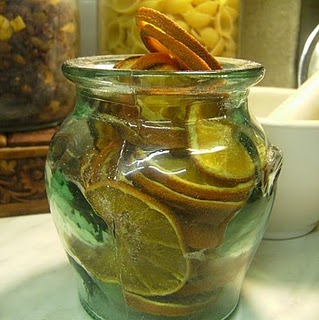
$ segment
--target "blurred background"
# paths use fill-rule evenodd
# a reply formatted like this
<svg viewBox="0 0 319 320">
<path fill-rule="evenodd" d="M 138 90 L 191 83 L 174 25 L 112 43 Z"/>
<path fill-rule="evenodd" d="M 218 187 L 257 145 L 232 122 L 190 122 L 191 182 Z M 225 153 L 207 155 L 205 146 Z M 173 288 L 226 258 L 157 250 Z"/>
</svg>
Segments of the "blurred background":
<svg viewBox="0 0 319 320">
<path fill-rule="evenodd" d="M 134 22 L 134 13 L 137 7 L 143 5 L 152 7 L 164 12 L 185 28 L 193 25 L 192 32 L 199 40 L 206 40 L 205 46 L 211 48 L 216 38 L 216 25 L 213 21 L 221 17 L 220 27 L 224 29 L 222 36 L 226 38 L 232 37 L 237 45 L 235 52 L 236 57 L 258 61 L 265 66 L 267 71 L 264 80 L 259 84 L 265 86 L 288 87 L 292 88 L 298 86 L 298 68 L 304 47 L 308 38 L 319 23 L 319 0 L 228 0 L 224 1 L 218 0 L 162 0 L 80 0 L 81 24 L 81 55 L 113 53 L 123 53 L 125 48 L 123 39 L 131 35 L 135 42 L 139 40 L 132 29 Z M 192 21 L 187 15 L 195 16 L 199 13 L 211 14 L 211 22 L 205 26 L 205 15 L 200 17 L 202 25 Z M 138 46 L 127 45 L 127 52 L 138 52 Z M 222 52 L 218 50 L 211 50 L 214 55 L 229 55 L 229 50 Z M 191 12 L 186 6 L 190 3 L 202 9 Z M 111 46 L 110 41 L 122 41 L 122 47 Z M 128 32 L 120 37 L 121 31 L 125 31 L 125 27 Z M 233 33 L 228 33 L 231 28 Z M 220 45 L 217 40 L 216 46 Z"/>
</svg>

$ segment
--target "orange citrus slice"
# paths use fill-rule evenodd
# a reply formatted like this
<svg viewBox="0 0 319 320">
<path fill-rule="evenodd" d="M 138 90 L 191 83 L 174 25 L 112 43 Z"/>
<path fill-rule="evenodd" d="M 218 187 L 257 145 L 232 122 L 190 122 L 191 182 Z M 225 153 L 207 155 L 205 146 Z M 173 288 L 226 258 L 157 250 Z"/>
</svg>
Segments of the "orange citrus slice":
<svg viewBox="0 0 319 320">
<path fill-rule="evenodd" d="M 217 186 L 213 185 L 211 179 L 200 172 L 189 155 L 184 155 L 180 156 L 177 152 L 171 152 L 168 150 L 161 150 L 151 153 L 137 152 L 138 165 L 137 169 L 149 178 L 154 180 L 179 193 L 199 199 L 207 200 L 230 201 L 240 201 L 248 198 L 250 192 L 254 185 L 254 181 L 252 180 L 229 187 Z"/>
<path fill-rule="evenodd" d="M 216 299 L 213 293 L 198 297 L 196 296 L 192 296 L 187 299 L 184 297 L 179 298 L 174 296 L 174 295 L 166 297 L 145 297 L 128 292 L 124 292 L 124 297 L 128 305 L 136 310 L 140 312 L 161 316 L 172 317 L 191 315 L 197 312 L 201 311 Z"/>
<path fill-rule="evenodd" d="M 117 173 L 117 162 L 120 157 L 121 149 L 122 145 L 121 145 L 114 141 L 109 143 L 102 151 L 93 150 L 85 155 L 87 156 L 83 159 L 81 169 L 81 180 L 85 187 L 89 187 L 88 186 L 106 178 L 111 179 L 115 177 Z"/>
<path fill-rule="evenodd" d="M 198 57 L 198 55 L 183 44 L 178 41 L 172 37 L 163 32 L 156 27 L 150 24 L 147 24 L 142 27 L 141 32 L 141 37 L 145 45 L 149 50 L 154 52 L 158 51 L 165 52 L 165 50 L 175 56 L 181 66 L 181 69 L 190 70 L 211 70 L 207 63 Z"/>
<path fill-rule="evenodd" d="M 240 182 L 246 182 L 254 178 L 255 167 L 252 159 L 242 144 L 233 138 L 234 126 L 218 118 L 209 118 L 203 117 L 200 105 L 193 105 L 188 108 L 186 130 L 187 132 L 189 145 L 191 150 L 191 154 L 198 168 L 204 173 L 218 180 L 237 184 Z"/>
<path fill-rule="evenodd" d="M 191 35 L 172 20 L 158 11 L 150 8 L 142 7 L 137 11 L 136 20 L 140 30 L 141 37 L 146 47 L 152 52 L 160 51 L 161 52 L 168 52 L 175 58 L 180 61 L 181 65 L 185 65 L 187 69 L 194 70 L 209 70 L 222 69 L 222 68 L 218 61 L 208 52 L 206 48 Z"/>
<path fill-rule="evenodd" d="M 114 66 L 115 69 L 132 69 L 132 67 L 138 60 L 141 56 L 132 56 L 127 58 L 126 58 L 117 62 Z"/>
<path fill-rule="evenodd" d="M 133 180 L 134 184 L 144 192 L 172 207 L 182 213 L 189 216 L 198 218 L 198 221 L 208 223 L 215 225 L 219 225 L 225 218 L 226 214 L 232 214 L 241 209 L 245 202 L 246 201 L 239 201 L 235 202 L 229 201 L 223 201 L 205 200 L 192 197 L 177 192 L 171 189 L 159 182 L 150 179 L 137 170 L 130 173 L 130 178 Z"/>
<path fill-rule="evenodd" d="M 177 95 L 171 95 L 169 96 L 161 94 L 157 94 L 157 95 L 149 93 L 145 95 L 138 95 L 137 100 L 140 107 L 141 117 L 138 132 L 143 139 L 148 142 L 148 145 L 156 145 L 171 149 L 172 148 L 187 148 L 187 140 L 184 125 L 185 107 L 181 101 L 181 97 Z"/>
<path fill-rule="evenodd" d="M 115 64 L 114 68 L 119 69 L 144 70 L 152 70 L 171 71 L 175 71 L 180 70 L 179 62 L 167 53 L 163 52 L 156 52 L 152 53 L 145 54 L 141 56 L 137 56 L 129 57 Z"/>
<path fill-rule="evenodd" d="M 117 264 L 118 281 L 124 290 L 147 296 L 160 295 L 166 295 L 178 291 L 187 281 L 190 271 L 190 263 L 184 256 L 187 250 L 177 219 L 167 208 L 124 182 L 107 180 L 90 186 L 86 191 L 86 196 L 95 212 L 100 216 L 113 228 L 113 232 Z"/>
<path fill-rule="evenodd" d="M 115 249 L 116 249 L 113 239 L 109 239 L 109 242 L 104 245 L 90 245 L 81 241 L 75 237 L 65 234 L 64 236 L 68 245 L 68 249 L 73 257 L 80 260 L 81 265 L 85 266 L 87 270 L 98 278 L 106 282 L 118 283 L 118 271 L 116 255 Z"/>
<path fill-rule="evenodd" d="M 186 241 L 189 247 L 196 249 L 211 249 L 216 247 L 223 243 L 224 238 L 225 230 L 230 220 L 233 218 L 234 214 L 228 214 L 223 221 L 218 224 L 213 225 L 208 223 L 197 222 L 196 218 L 190 219 L 186 219 L 183 217 L 181 217 L 180 222 L 181 227 Z"/>
<path fill-rule="evenodd" d="M 212 296 L 222 290 L 222 288 L 218 282 L 214 279 L 214 275 L 212 274 L 208 274 L 202 277 L 195 277 L 191 279 L 187 282 L 183 288 L 174 294 L 174 296 L 182 298 L 183 297 L 188 298 L 192 298 L 197 295 L 208 295 L 210 294 Z"/>
<path fill-rule="evenodd" d="M 96 140 L 96 144 L 99 149 L 103 149 L 103 145 L 105 145 L 111 140 L 126 140 L 135 145 L 152 145 L 161 146 L 169 148 L 176 148 L 187 147 L 187 142 L 183 119 L 183 115 L 185 115 L 184 107 L 180 105 L 178 97 L 166 97 L 162 95 L 158 96 L 148 94 L 146 95 L 137 95 L 137 99 L 139 106 L 139 110 L 133 102 L 129 101 L 121 103 L 117 101 L 111 101 L 101 107 L 97 118 L 91 120 L 93 133 Z"/>
<path fill-rule="evenodd" d="M 163 70 L 161 71 L 168 70 L 175 71 L 180 70 L 180 67 L 176 59 L 173 59 L 168 53 L 160 52 L 157 52 L 153 53 L 149 53 L 142 56 L 132 65 L 132 69 L 143 70 Z"/>
<path fill-rule="evenodd" d="M 139 130 L 139 134 L 143 140 L 147 142 L 149 146 L 150 145 L 156 146 L 160 146 L 167 149 L 182 148 L 187 146 L 186 137 L 184 128 L 173 127 L 161 125 L 154 126 L 150 123 L 146 122 L 140 126 Z"/>
<path fill-rule="evenodd" d="M 85 187 L 100 180 L 101 178 L 105 179 L 106 178 L 111 179 L 115 176 L 117 169 L 117 162 L 123 146 L 125 142 L 116 128 L 111 122 L 102 121 L 103 116 L 95 118 L 93 117 L 89 119 L 90 130 L 94 143 L 95 148 L 86 153 L 86 154 L 82 161 L 81 170 L 81 181 Z"/>
</svg>

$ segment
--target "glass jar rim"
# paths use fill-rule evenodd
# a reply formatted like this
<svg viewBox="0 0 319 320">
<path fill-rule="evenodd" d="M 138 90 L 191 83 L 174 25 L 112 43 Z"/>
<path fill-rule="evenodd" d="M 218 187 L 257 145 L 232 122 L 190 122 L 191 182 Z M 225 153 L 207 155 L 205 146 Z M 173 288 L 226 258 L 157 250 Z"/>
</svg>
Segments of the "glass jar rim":
<svg viewBox="0 0 319 320">
<path fill-rule="evenodd" d="M 217 58 L 224 68 L 220 70 L 202 71 L 169 71 L 147 70 L 115 69 L 114 65 L 126 58 L 139 55 L 101 55 L 97 56 L 81 57 L 65 61 L 62 66 L 62 70 L 65 77 L 76 84 L 79 90 L 87 90 L 95 96 L 101 96 L 101 92 L 108 92 L 113 91 L 130 93 L 137 92 L 148 92 L 156 90 L 166 94 L 200 94 L 222 92 L 238 92 L 246 91 L 247 88 L 258 83 L 263 77 L 265 72 L 264 67 L 259 63 L 247 60 L 232 58 Z"/>
<path fill-rule="evenodd" d="M 220 77 L 232 75 L 236 77 L 243 73 L 251 73 L 252 77 L 264 73 L 264 68 L 262 64 L 254 61 L 236 58 L 221 57 L 217 57 L 217 60 L 222 64 L 223 69 L 219 70 L 203 71 L 191 71 L 187 70 L 179 71 L 142 70 L 118 69 L 113 68 L 115 63 L 127 58 L 136 56 L 137 57 L 142 55 L 140 54 L 124 54 L 120 55 L 102 55 L 81 57 L 70 59 L 65 61 L 62 67 L 63 71 L 65 74 L 81 72 L 82 76 L 91 75 L 98 73 L 100 75 L 128 75 L 132 76 L 147 75 L 177 76 L 186 76 L 184 75 L 211 77 Z"/>
</svg>

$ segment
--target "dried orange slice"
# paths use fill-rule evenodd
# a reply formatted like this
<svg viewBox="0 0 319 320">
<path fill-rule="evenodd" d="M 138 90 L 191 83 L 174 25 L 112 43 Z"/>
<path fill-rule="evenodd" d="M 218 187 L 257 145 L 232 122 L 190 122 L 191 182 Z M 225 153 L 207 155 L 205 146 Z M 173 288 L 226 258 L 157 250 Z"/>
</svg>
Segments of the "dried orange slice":
<svg viewBox="0 0 319 320">
<path fill-rule="evenodd" d="M 172 20 L 158 11 L 150 8 L 142 7 L 137 11 L 136 19 L 137 24 L 140 29 L 141 37 L 146 47 L 152 52 L 160 51 L 161 52 L 168 52 L 176 58 L 190 70 L 209 70 L 222 69 L 222 68 L 218 61 L 192 36 Z"/>
<path fill-rule="evenodd" d="M 190 271 L 190 264 L 185 255 L 187 247 L 177 220 L 169 209 L 124 182 L 107 180 L 90 186 L 86 191 L 86 196 L 95 212 L 105 220 L 108 225 L 112 225 L 117 265 L 118 281 L 123 289 L 138 294 L 149 296 L 170 294 L 179 290 L 188 279 Z"/>
<path fill-rule="evenodd" d="M 137 96 L 137 101 L 140 108 L 140 121 L 138 130 L 140 136 L 151 145 L 156 145 L 171 149 L 172 148 L 187 148 L 187 140 L 184 125 L 185 107 L 180 96 L 176 95 L 167 96 L 159 93 L 155 94 L 146 93 L 148 94 Z"/>
<path fill-rule="evenodd" d="M 234 215 L 245 203 L 253 186 L 253 181 L 241 184 L 246 186 L 241 193 L 234 187 L 220 187 L 207 184 L 201 182 L 206 180 L 201 180 L 203 176 L 198 173 L 196 166 L 192 166 L 192 159 L 188 156 L 173 157 L 169 150 L 162 150 L 155 152 L 151 152 L 147 157 L 147 153 L 140 150 L 135 154 L 136 159 L 132 161 L 133 166 L 129 168 L 129 172 L 128 176 L 133 180 L 134 184 L 150 195 L 172 207 L 180 217 L 180 222 L 186 242 L 190 247 L 198 249 L 209 248 L 215 247 L 222 243 L 227 225 Z"/>
<path fill-rule="evenodd" d="M 200 106 L 194 104 L 188 108 L 187 115 L 186 131 L 192 156 L 199 170 L 215 179 L 225 183 L 233 183 L 246 182 L 254 179 L 255 167 L 252 159 L 243 145 L 238 141 L 234 139 L 233 134 L 235 125 L 228 123 L 222 119 L 218 118 L 207 118 L 202 114 L 202 110 Z"/>
<path fill-rule="evenodd" d="M 140 126 L 139 130 L 139 134 L 144 141 L 147 141 L 148 145 L 159 146 L 166 148 L 164 149 L 186 148 L 187 144 L 186 138 L 185 129 L 176 127 L 172 127 L 168 126 L 167 127 L 159 125 L 155 126 L 150 123 L 146 122 Z"/>
<path fill-rule="evenodd" d="M 121 153 L 121 149 L 122 145 L 115 141 L 108 144 L 102 151 L 94 150 L 87 154 L 82 162 L 81 173 L 81 180 L 86 187 L 99 181 L 106 179 L 112 179 L 116 176 L 117 172 L 117 163 Z"/>
<path fill-rule="evenodd" d="M 185 297 L 175 297 L 174 295 L 165 297 L 145 297 L 128 292 L 124 292 L 124 297 L 128 305 L 136 310 L 140 312 L 161 316 L 172 317 L 191 315 L 197 312 L 201 311 L 216 299 L 214 293 L 210 293 L 205 295 L 193 296 L 188 297 L 186 300 Z"/>
<path fill-rule="evenodd" d="M 141 36 L 144 43 L 147 48 L 151 51 L 163 51 L 165 52 L 163 47 L 170 48 L 165 50 L 170 53 L 176 57 L 183 69 L 190 70 L 211 70 L 207 63 L 198 57 L 198 55 L 191 50 L 182 43 L 181 43 L 172 37 L 161 31 L 156 27 L 152 25 L 148 24 L 143 26 L 141 30 Z"/>
<path fill-rule="evenodd" d="M 196 249 L 211 249 L 216 247 L 223 243 L 224 238 L 225 230 L 230 220 L 233 218 L 234 214 L 225 215 L 225 219 L 217 225 L 213 225 L 208 223 L 203 223 L 197 222 L 194 216 L 193 219 L 188 219 L 184 217 L 181 217 L 180 222 L 183 232 L 186 241 L 189 247 Z"/>
<path fill-rule="evenodd" d="M 220 285 L 214 278 L 214 274 L 208 274 L 202 277 L 195 277 L 191 279 L 187 282 L 183 288 L 174 294 L 174 296 L 182 298 L 182 297 L 189 298 L 193 298 L 199 295 L 209 295 L 214 296 L 214 294 L 219 293 L 222 289 Z"/>
<path fill-rule="evenodd" d="M 235 202 L 231 201 L 223 201 L 205 200 L 192 197 L 177 192 L 158 182 L 147 177 L 137 170 L 130 173 L 130 178 L 133 180 L 134 184 L 144 192 L 185 214 L 200 219 L 197 221 L 208 223 L 215 225 L 219 225 L 225 218 L 226 214 L 232 214 L 241 209 L 245 202 L 244 200 Z"/>
<path fill-rule="evenodd" d="M 113 68 L 120 69 L 143 70 L 147 70 L 176 71 L 181 69 L 179 64 L 177 60 L 167 53 L 163 52 L 157 52 L 145 54 L 141 56 L 137 56 L 129 57 L 117 63 Z"/>
<path fill-rule="evenodd" d="M 132 69 L 143 70 L 168 70 L 175 71 L 180 70 L 180 67 L 176 59 L 175 59 L 168 54 L 163 52 L 157 52 L 153 53 L 149 53 L 142 56 L 132 65 Z"/>
<path fill-rule="evenodd" d="M 116 141 L 120 137 L 124 140 L 126 140 L 135 145 L 154 145 L 169 148 L 176 148 L 187 147 L 187 143 L 184 122 L 185 108 L 180 103 L 178 96 L 166 97 L 162 95 L 151 95 L 148 93 L 144 95 L 141 94 L 136 97 L 139 107 L 132 101 L 128 97 L 126 103 L 118 101 L 105 103 L 100 107 L 98 116 L 91 120 L 94 136 L 97 136 L 96 140 L 97 148 L 102 149 L 99 145 L 107 144 L 109 139 L 113 137 Z"/>
<path fill-rule="evenodd" d="M 83 242 L 76 237 L 65 234 L 64 236 L 70 252 L 71 254 L 79 259 L 81 264 L 90 272 L 98 278 L 106 282 L 111 283 L 117 283 L 119 278 L 118 273 L 116 254 L 115 250 L 116 248 L 113 239 L 110 238 L 108 243 L 104 245 L 97 245 L 93 246 Z"/>
<path fill-rule="evenodd" d="M 114 66 L 115 69 L 132 69 L 132 67 L 138 60 L 141 56 L 132 56 L 127 58 L 126 58 L 117 62 Z"/>
<path fill-rule="evenodd" d="M 254 181 L 252 180 L 228 187 L 226 186 L 217 186 L 212 184 L 212 179 L 199 171 L 192 158 L 189 154 L 185 155 L 184 154 L 180 155 L 178 151 L 172 152 L 169 150 L 159 150 L 159 151 L 147 153 L 140 151 L 136 151 L 136 161 L 137 165 L 136 170 L 138 170 L 149 178 L 154 180 L 179 193 L 199 199 L 221 201 L 241 201 L 248 198 L 250 192 L 254 185 Z"/>
</svg>

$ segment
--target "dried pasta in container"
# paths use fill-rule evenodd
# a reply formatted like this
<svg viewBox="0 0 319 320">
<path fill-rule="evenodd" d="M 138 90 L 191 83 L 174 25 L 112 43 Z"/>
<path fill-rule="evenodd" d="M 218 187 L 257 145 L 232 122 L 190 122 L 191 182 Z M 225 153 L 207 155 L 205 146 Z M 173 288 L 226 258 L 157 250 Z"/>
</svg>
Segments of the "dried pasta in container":
<svg viewBox="0 0 319 320">
<path fill-rule="evenodd" d="M 184 29 L 190 33 L 205 46 L 208 51 L 214 55 L 229 57 L 237 57 L 239 26 L 240 0 L 99 0 L 99 52 L 103 54 L 144 53 L 146 50 L 135 27 L 135 15 L 138 8 L 142 6 L 152 8 L 160 11 L 172 19 Z"/>
</svg>

